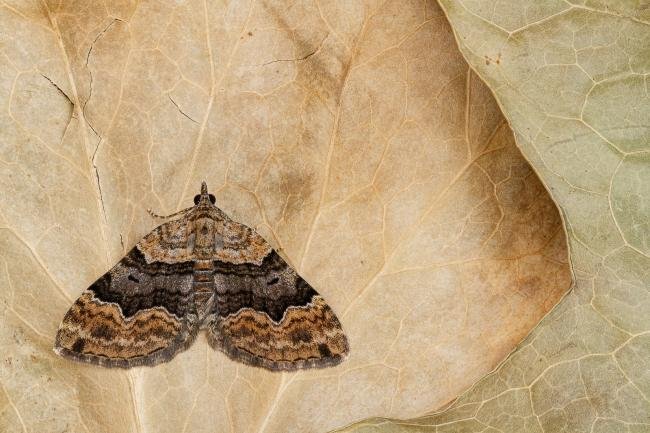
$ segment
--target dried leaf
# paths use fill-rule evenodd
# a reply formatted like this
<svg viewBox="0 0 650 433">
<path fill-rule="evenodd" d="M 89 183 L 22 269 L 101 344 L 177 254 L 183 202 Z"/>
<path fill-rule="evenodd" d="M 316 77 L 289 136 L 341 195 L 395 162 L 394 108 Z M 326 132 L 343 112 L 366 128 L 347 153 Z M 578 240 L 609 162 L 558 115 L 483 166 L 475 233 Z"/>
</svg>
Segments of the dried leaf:
<svg viewBox="0 0 650 433">
<path fill-rule="evenodd" d="M 345 431 L 359 432 L 433 431 L 440 432 L 590 432 L 597 433 L 650 431 L 650 293 L 650 231 L 650 127 L 650 100 L 647 83 L 650 55 L 650 10 L 646 2 L 594 1 L 490 2 L 442 0 L 463 54 L 495 93 L 515 132 L 518 145 L 548 187 L 561 210 L 567 230 L 576 285 L 505 363 L 462 396 L 451 408 L 436 415 L 395 423 L 384 420 L 365 421 Z"/>
<path fill-rule="evenodd" d="M 341 3 L 151 2 L 16 3 L 1 7 L 0 90 L 3 102 L 0 159 L 0 236 L 2 296 L 0 425 L 3 431 L 135 432 L 249 432 L 326 431 L 372 416 L 413 417 L 444 405 L 496 366 L 561 297 L 571 283 L 564 236 L 558 211 L 535 174 L 516 147 L 513 136 L 489 90 L 463 60 L 443 13 L 434 2 Z M 201 339 L 167 365 L 123 371 L 108 370 L 59 359 L 51 350 L 56 327 L 72 300 L 154 226 L 145 209 L 167 214 L 187 205 L 205 178 L 223 210 L 236 219 L 257 228 L 322 293 L 340 317 L 351 342 L 351 357 L 335 369 L 279 374 L 240 365 L 215 352 Z"/>
</svg>

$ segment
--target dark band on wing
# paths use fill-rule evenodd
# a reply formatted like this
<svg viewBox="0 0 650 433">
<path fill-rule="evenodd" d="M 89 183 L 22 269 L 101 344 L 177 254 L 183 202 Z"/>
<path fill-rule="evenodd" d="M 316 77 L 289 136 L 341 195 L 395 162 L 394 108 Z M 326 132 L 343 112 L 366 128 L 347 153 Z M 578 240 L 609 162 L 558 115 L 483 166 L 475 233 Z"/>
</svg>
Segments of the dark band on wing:
<svg viewBox="0 0 650 433">
<path fill-rule="evenodd" d="M 175 316 L 181 318 L 194 311 L 194 305 L 192 301 L 191 285 L 192 277 L 192 263 L 167 264 L 163 263 L 146 263 L 142 254 L 135 246 L 126 257 L 89 287 L 97 300 L 118 304 L 126 318 L 131 317 L 139 311 L 156 307 L 162 307 Z"/>
<path fill-rule="evenodd" d="M 120 262 L 122 264 L 126 266 L 135 268 L 142 272 L 152 275 L 168 275 L 191 274 L 193 271 L 193 261 L 189 261 L 173 263 L 168 263 L 156 261 L 149 263 L 146 260 L 144 256 L 136 244 Z"/>
<path fill-rule="evenodd" d="M 214 307 L 214 313 L 221 317 L 226 317 L 239 311 L 244 308 L 250 308 L 256 311 L 265 313 L 275 322 L 280 321 L 288 307 L 301 307 L 309 304 L 317 293 L 309 284 L 287 265 L 281 257 L 273 249 L 264 259 L 261 265 L 243 264 L 235 265 L 216 262 L 216 291 L 218 295 Z"/>
<path fill-rule="evenodd" d="M 236 264 L 219 261 L 214 261 L 215 272 L 225 275 L 234 275 L 242 277 L 246 276 L 253 277 L 263 277 L 273 272 L 282 271 L 288 267 L 287 263 L 279 256 L 275 250 L 271 250 L 264 258 L 260 265 L 249 263 Z"/>
<path fill-rule="evenodd" d="M 286 310 L 291 306 L 298 307 L 307 306 L 318 293 L 302 279 L 299 285 L 300 289 L 298 293 L 290 296 L 281 296 L 276 299 L 272 299 L 243 289 L 231 292 L 217 297 L 214 307 L 214 312 L 223 317 L 236 313 L 244 308 L 250 308 L 256 311 L 266 313 L 273 321 L 278 322 L 282 319 Z"/>
</svg>

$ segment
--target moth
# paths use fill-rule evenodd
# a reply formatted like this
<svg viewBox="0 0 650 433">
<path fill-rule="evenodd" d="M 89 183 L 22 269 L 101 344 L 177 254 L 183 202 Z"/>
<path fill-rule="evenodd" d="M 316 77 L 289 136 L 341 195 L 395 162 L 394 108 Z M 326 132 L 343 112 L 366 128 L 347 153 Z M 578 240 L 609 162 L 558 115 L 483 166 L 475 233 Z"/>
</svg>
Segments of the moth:
<svg viewBox="0 0 650 433">
<path fill-rule="evenodd" d="M 54 351 L 65 358 L 103 366 L 127 368 L 144 365 L 152 366 L 167 361 L 190 346 L 201 329 L 206 331 L 209 344 L 237 361 L 272 370 L 290 370 L 327 367 L 339 364 L 349 352 L 349 345 L 338 318 L 324 300 L 254 229 L 234 221 L 215 205 L 215 196 L 209 193 L 204 181 L 200 193 L 194 197 L 194 205 L 171 216 L 180 216 L 157 227 L 133 247 L 124 258 L 83 292 L 65 315 L 56 335 Z"/>
</svg>

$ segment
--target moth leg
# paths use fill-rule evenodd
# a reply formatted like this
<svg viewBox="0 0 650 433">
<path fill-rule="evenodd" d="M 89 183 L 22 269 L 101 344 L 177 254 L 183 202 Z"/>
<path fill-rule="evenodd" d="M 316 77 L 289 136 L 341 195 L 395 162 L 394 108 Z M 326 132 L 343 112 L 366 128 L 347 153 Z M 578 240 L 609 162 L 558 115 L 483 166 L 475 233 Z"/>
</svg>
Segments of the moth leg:
<svg viewBox="0 0 650 433">
<path fill-rule="evenodd" d="M 189 207 L 169 215 L 161 215 L 157 214 L 154 212 L 149 208 L 147 210 L 151 217 L 161 219 L 168 219 L 185 213 L 192 209 L 193 209 L 193 207 Z"/>
</svg>

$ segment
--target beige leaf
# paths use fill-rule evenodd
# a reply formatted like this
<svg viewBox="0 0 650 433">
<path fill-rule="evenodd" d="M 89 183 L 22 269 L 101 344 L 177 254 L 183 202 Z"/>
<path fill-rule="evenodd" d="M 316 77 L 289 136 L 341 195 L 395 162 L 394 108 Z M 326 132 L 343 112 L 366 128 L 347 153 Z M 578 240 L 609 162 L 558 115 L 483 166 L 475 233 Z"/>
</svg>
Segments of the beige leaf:
<svg viewBox="0 0 650 433">
<path fill-rule="evenodd" d="M 556 303 L 571 284 L 565 238 L 558 212 L 540 181 L 515 146 L 513 135 L 488 89 L 463 60 L 445 16 L 434 2 L 204 2 L 192 1 L 11 3 L 0 8 L 0 93 L 3 101 L 0 158 L 0 277 L 2 292 L 0 431 L 49 432 L 325 432 L 372 416 L 414 417 L 442 406 L 494 368 Z M 204 178 L 217 198 L 217 205 L 234 218 L 259 230 L 320 291 L 341 319 L 351 345 L 351 358 L 332 369 L 280 374 L 241 365 L 210 349 L 203 337 L 167 365 L 116 371 L 64 361 L 52 352 L 54 333 L 70 303 L 155 225 L 145 209 L 165 214 L 189 205 Z"/>
<path fill-rule="evenodd" d="M 582 432 L 601 433 L 650 431 L 650 250 L 650 99 L 648 91 L 650 32 L 650 9 L 647 1 L 568 0 L 514 1 L 440 0 L 455 30 L 458 43 L 464 55 L 494 92 L 516 134 L 518 144 L 558 203 L 567 228 L 571 264 L 576 276 L 574 288 L 502 365 L 459 398 L 451 407 L 436 414 L 403 421 L 366 420 L 345 430 L 358 433 L 407 431 L 428 432 Z"/>
</svg>

